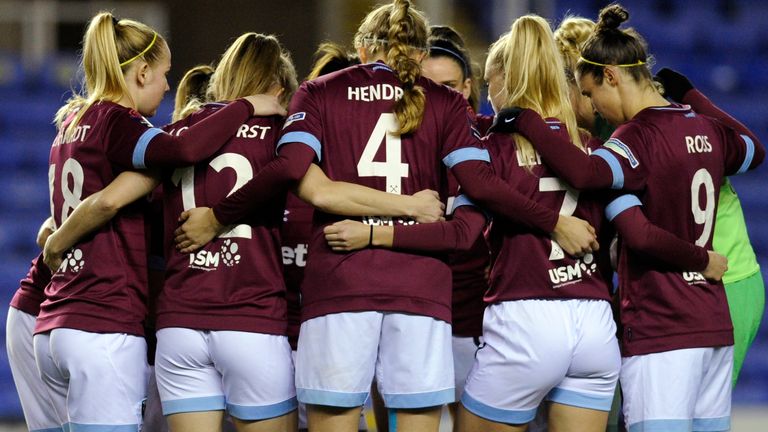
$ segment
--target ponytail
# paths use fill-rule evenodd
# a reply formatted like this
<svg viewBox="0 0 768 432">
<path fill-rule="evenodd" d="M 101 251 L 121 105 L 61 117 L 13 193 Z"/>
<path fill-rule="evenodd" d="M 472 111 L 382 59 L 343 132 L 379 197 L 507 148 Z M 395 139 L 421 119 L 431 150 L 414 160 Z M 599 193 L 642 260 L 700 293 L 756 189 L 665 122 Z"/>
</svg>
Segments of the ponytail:
<svg viewBox="0 0 768 432">
<path fill-rule="evenodd" d="M 403 96 L 396 101 L 393 110 L 399 124 L 398 130 L 391 133 L 405 134 L 414 132 L 421 123 L 426 101 L 423 89 L 415 84 L 421 73 L 419 62 L 410 58 L 414 50 L 427 51 L 428 26 L 427 21 L 421 12 L 413 8 L 409 0 L 395 0 L 393 4 L 380 6 L 367 15 L 361 24 L 355 37 L 355 47 L 363 47 L 373 56 L 382 48 L 386 48 L 386 63 L 392 69 L 403 89 Z"/>
<path fill-rule="evenodd" d="M 97 101 L 107 101 L 116 102 L 126 96 L 130 96 L 123 73 L 134 64 L 137 59 L 144 59 L 149 65 L 153 64 L 163 56 L 166 45 L 165 40 L 152 29 L 144 24 L 130 20 L 117 20 L 110 12 L 100 12 L 90 21 L 83 40 L 82 67 L 84 74 L 83 94 L 76 94 L 56 115 L 56 123 L 60 128 L 65 117 L 74 110 L 79 110 L 73 120 L 66 128 L 65 137 L 73 132 L 87 109 Z"/>
<path fill-rule="evenodd" d="M 203 104 L 208 101 L 206 96 L 211 76 L 215 70 L 209 65 L 198 65 L 187 71 L 179 83 L 176 91 L 174 109 L 172 121 L 175 122 L 184 118 L 190 114 L 200 109 Z"/>
<path fill-rule="evenodd" d="M 504 85 L 506 93 L 505 107 L 519 107 L 532 109 L 544 117 L 552 117 L 560 119 L 566 126 L 572 143 L 578 147 L 583 149 L 574 111 L 570 102 L 567 83 L 563 70 L 563 63 L 548 22 L 541 17 L 534 15 L 527 15 L 517 19 L 512 26 L 510 32 L 505 36 L 506 40 L 493 54 L 497 59 L 500 53 L 503 59 Z M 515 141 L 524 161 L 536 160 L 536 154 L 529 141 L 519 135 L 515 135 Z"/>
</svg>

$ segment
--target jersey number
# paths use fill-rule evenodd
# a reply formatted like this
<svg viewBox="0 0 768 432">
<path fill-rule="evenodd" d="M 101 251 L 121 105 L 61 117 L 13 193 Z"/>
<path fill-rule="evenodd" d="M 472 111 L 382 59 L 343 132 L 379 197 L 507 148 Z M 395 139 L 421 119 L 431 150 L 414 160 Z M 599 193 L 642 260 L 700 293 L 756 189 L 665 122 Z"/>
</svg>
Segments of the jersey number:
<svg viewBox="0 0 768 432">
<path fill-rule="evenodd" d="M 700 225 L 704 225 L 702 234 L 695 242 L 696 246 L 704 247 L 708 242 L 712 233 L 715 209 L 714 191 L 714 186 L 712 178 L 709 172 L 705 168 L 701 168 L 694 174 L 691 185 L 691 208 L 695 223 Z M 699 193 L 702 186 L 705 188 L 705 204 L 702 210 L 699 200 Z"/>
<path fill-rule="evenodd" d="M 395 115 L 391 113 L 383 113 L 379 118 L 370 136 L 357 166 L 358 176 L 363 177 L 386 177 L 386 192 L 397 194 L 402 194 L 402 177 L 408 177 L 409 165 L 401 162 L 401 136 L 394 135 L 388 131 L 396 130 L 398 126 Z M 381 145 L 384 140 L 386 144 L 386 162 L 375 162 L 374 158 Z"/>
<path fill-rule="evenodd" d="M 579 191 L 574 189 L 560 179 L 555 177 L 544 177 L 539 179 L 539 192 L 545 192 L 566 191 L 565 196 L 559 212 L 562 215 L 571 216 L 575 212 L 578 203 Z M 551 242 L 552 247 L 549 258 L 551 261 L 565 258 L 565 254 L 561 246 L 553 239 Z"/>
<path fill-rule="evenodd" d="M 81 203 L 83 185 L 84 181 L 84 172 L 82 167 L 77 160 L 70 158 L 63 163 L 60 183 L 63 202 L 60 217 L 61 224 L 65 221 L 73 210 Z M 49 181 L 49 191 L 50 197 L 51 215 L 55 215 L 54 203 L 53 199 L 55 184 L 55 174 L 56 164 L 49 165 L 48 177 Z"/>
<path fill-rule="evenodd" d="M 234 170 L 236 175 L 236 179 L 235 184 L 227 196 L 232 194 L 246 183 L 253 178 L 253 169 L 248 159 L 240 154 L 232 153 L 225 153 L 218 156 L 211 161 L 209 165 L 217 172 L 221 172 L 224 168 L 230 168 Z M 183 209 L 186 211 L 196 207 L 194 188 L 194 166 L 189 167 L 181 168 L 175 170 L 171 178 L 173 184 L 177 186 L 181 185 Z M 246 224 L 241 224 L 236 226 L 217 237 L 221 238 L 252 238 L 252 230 L 250 226 Z"/>
</svg>

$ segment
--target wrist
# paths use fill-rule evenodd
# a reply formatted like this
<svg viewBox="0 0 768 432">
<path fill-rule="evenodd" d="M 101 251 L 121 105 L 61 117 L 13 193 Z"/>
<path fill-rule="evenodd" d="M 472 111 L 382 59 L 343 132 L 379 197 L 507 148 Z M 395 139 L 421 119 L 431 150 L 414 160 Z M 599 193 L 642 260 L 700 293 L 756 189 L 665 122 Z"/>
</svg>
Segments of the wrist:
<svg viewBox="0 0 768 432">
<path fill-rule="evenodd" d="M 220 223 L 215 214 L 215 212 L 213 208 L 209 208 L 207 214 L 208 212 L 208 219 L 210 224 L 218 234 L 221 234 L 225 227 L 226 226 L 221 223 Z"/>
</svg>

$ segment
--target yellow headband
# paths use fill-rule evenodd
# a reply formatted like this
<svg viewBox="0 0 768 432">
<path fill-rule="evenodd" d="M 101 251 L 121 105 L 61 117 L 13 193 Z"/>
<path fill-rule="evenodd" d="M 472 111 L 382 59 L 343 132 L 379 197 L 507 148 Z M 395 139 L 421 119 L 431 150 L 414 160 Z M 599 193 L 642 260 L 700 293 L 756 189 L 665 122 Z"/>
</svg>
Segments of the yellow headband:
<svg viewBox="0 0 768 432">
<path fill-rule="evenodd" d="M 604 64 L 592 61 L 587 59 L 583 57 L 580 57 L 580 61 L 597 66 L 601 66 L 606 67 L 606 66 L 627 67 L 633 67 L 643 65 L 646 63 L 638 59 L 638 61 L 637 62 L 630 64 L 617 64 L 619 65 Z"/>
<path fill-rule="evenodd" d="M 124 67 L 124 66 L 129 64 L 146 53 L 152 48 L 156 41 L 158 36 L 157 32 L 154 32 L 154 35 L 152 40 L 146 48 L 141 52 L 135 56 L 130 59 L 120 63 L 120 67 Z"/>
</svg>

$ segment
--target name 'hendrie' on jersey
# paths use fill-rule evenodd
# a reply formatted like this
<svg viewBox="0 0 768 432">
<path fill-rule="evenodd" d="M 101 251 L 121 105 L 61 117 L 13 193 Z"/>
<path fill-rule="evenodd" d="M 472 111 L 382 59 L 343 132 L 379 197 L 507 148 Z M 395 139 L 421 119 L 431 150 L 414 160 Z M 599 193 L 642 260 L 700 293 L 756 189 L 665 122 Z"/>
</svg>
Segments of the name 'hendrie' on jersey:
<svg viewBox="0 0 768 432">
<path fill-rule="evenodd" d="M 403 92 L 402 88 L 384 83 L 367 86 L 355 87 L 347 87 L 347 100 L 362 101 L 368 102 L 382 100 L 399 100 L 402 96 Z"/>
</svg>

